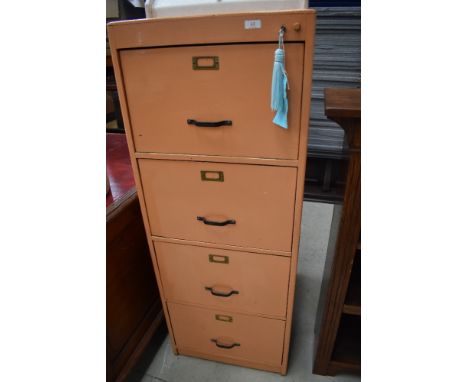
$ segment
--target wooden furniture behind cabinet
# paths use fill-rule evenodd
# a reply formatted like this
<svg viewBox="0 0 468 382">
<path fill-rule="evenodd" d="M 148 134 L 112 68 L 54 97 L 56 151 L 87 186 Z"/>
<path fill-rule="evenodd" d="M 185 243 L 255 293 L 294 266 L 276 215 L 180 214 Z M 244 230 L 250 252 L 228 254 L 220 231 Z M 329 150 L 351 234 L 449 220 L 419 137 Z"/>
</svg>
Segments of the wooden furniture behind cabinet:
<svg viewBox="0 0 468 382">
<path fill-rule="evenodd" d="M 110 190 L 106 198 L 107 209 L 106 272 L 106 322 L 107 382 L 124 381 L 157 330 L 165 330 L 163 312 L 154 274 L 151 269 L 151 259 L 147 242 L 138 199 L 135 188 L 125 134 L 107 134 L 107 171 L 110 181 Z"/>
<path fill-rule="evenodd" d="M 345 131 L 349 147 L 349 158 L 348 171 L 343 206 L 336 205 L 334 211 L 317 314 L 316 325 L 316 335 L 314 373 L 324 375 L 334 375 L 340 372 L 348 372 L 359 373 L 361 360 L 361 295 L 361 252 L 360 239 L 361 225 L 360 146 L 361 135 L 360 126 L 361 111 L 360 102 L 360 89 L 325 89 L 325 114 L 340 125 Z"/>
<path fill-rule="evenodd" d="M 314 10 L 290 11 L 141 20 L 108 24 L 108 31 L 122 111 L 148 240 L 173 347 L 175 353 L 277 372 L 285 374 L 287 370 L 300 232 L 308 131 L 315 17 Z M 289 79 L 289 130 L 271 123 L 275 114 L 269 109 L 273 62 L 281 26 L 285 27 L 286 68 Z"/>
</svg>

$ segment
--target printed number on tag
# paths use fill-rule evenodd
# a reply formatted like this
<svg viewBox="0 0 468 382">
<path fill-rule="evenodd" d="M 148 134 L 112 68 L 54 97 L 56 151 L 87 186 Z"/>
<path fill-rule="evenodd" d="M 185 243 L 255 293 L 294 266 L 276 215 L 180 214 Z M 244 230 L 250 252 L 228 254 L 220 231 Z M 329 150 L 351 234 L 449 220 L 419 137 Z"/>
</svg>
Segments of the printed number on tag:
<svg viewBox="0 0 468 382">
<path fill-rule="evenodd" d="M 245 29 L 260 29 L 261 27 L 261 20 L 246 20 L 245 19 L 244 24 Z"/>
</svg>

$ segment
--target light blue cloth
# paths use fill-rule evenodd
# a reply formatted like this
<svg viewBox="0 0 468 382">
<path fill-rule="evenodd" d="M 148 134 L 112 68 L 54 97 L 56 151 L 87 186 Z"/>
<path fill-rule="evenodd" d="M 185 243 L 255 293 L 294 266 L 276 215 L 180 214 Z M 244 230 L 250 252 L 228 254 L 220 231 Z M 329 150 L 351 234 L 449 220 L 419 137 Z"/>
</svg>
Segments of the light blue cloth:
<svg viewBox="0 0 468 382">
<path fill-rule="evenodd" d="M 288 81 L 286 72 L 284 68 L 284 49 L 278 48 L 275 52 L 275 57 L 272 78 L 271 101 L 271 109 L 277 112 L 272 122 L 287 130 L 288 126 L 287 120 L 288 108 L 288 99 L 287 97 Z"/>
</svg>

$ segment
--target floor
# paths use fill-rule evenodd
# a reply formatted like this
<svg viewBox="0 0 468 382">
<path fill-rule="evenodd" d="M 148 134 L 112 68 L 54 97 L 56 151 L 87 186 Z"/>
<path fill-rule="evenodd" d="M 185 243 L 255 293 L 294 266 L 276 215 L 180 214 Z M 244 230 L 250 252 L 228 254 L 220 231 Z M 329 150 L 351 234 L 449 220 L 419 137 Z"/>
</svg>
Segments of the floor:
<svg viewBox="0 0 468 382">
<path fill-rule="evenodd" d="M 317 306 L 333 209 L 333 205 L 320 203 L 304 202 L 301 238 L 292 333 L 292 339 L 288 372 L 286 376 L 198 359 L 182 356 L 175 356 L 172 352 L 168 337 L 162 338 L 156 338 L 144 355 L 127 382 L 270 382 L 278 381 L 287 382 L 300 382 L 304 381 L 319 382 L 347 382 L 360 381 L 359 376 L 341 375 L 334 377 L 325 377 L 312 374 L 312 369 L 315 315 Z"/>
</svg>

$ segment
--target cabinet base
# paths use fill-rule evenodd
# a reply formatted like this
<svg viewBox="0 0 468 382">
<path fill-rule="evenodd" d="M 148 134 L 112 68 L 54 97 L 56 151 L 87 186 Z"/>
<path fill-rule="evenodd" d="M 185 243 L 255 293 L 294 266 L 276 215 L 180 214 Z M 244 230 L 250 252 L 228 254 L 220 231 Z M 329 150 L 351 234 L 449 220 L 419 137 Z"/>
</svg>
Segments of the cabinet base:
<svg viewBox="0 0 468 382">
<path fill-rule="evenodd" d="M 252 362 L 245 360 L 233 359 L 225 357 L 215 356 L 197 352 L 196 350 L 186 349 L 178 349 L 179 355 L 189 356 L 223 363 L 251 368 L 266 371 L 278 373 L 285 375 L 282 371 L 282 366 L 274 366 L 268 365 Z"/>
</svg>

